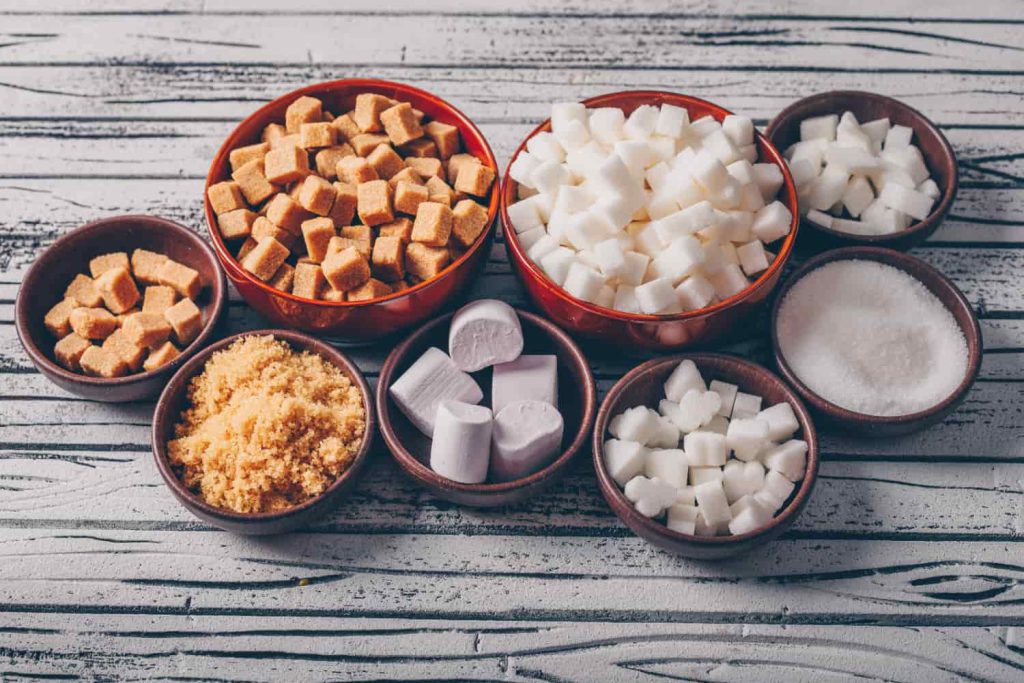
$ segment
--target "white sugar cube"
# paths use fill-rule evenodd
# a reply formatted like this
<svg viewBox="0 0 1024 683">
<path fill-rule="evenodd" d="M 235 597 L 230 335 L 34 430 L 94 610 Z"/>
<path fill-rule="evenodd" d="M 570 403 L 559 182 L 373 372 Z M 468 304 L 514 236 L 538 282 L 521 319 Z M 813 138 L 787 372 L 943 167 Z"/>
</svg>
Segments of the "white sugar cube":
<svg viewBox="0 0 1024 683">
<path fill-rule="evenodd" d="M 521 233 L 539 226 L 543 226 L 543 222 L 537 208 L 537 203 L 532 197 L 510 204 L 507 209 L 509 218 L 516 233 Z"/>
<path fill-rule="evenodd" d="M 608 153 L 597 140 L 591 140 L 581 147 L 569 151 L 566 156 L 566 164 L 571 172 L 577 177 L 586 178 L 594 174 L 607 157 Z"/>
<path fill-rule="evenodd" d="M 533 262 L 538 263 L 543 256 L 560 247 L 559 240 L 549 234 L 543 236 L 534 243 L 528 250 L 527 255 Z"/>
<path fill-rule="evenodd" d="M 634 293 L 643 313 L 650 314 L 666 314 L 678 312 L 679 306 L 671 281 L 664 278 L 657 278 L 635 288 Z"/>
<path fill-rule="evenodd" d="M 739 198 L 739 203 L 734 207 L 738 210 L 746 212 L 756 212 L 765 206 L 765 202 L 760 191 L 756 185 L 752 183 L 741 186 Z"/>
<path fill-rule="evenodd" d="M 740 261 L 740 265 L 746 275 L 753 276 L 765 270 L 770 266 L 762 242 L 758 240 L 754 240 L 736 248 L 737 254 Z"/>
<path fill-rule="evenodd" d="M 840 201 L 845 190 L 850 176 L 846 170 L 837 166 L 829 165 L 824 170 L 816 179 L 811 182 L 807 190 L 807 207 L 824 211 Z"/>
<path fill-rule="evenodd" d="M 523 187 L 534 188 L 535 186 L 531 178 L 532 172 L 541 162 L 529 153 L 524 151 L 518 155 L 509 168 L 509 176 Z"/>
<path fill-rule="evenodd" d="M 591 303 L 595 301 L 605 281 L 599 273 L 583 264 L 577 262 L 571 264 L 562 286 L 568 294 L 577 298 Z"/>
<path fill-rule="evenodd" d="M 890 119 L 886 117 L 867 122 L 860 124 L 861 131 L 867 135 L 873 142 L 878 144 L 880 149 L 881 144 L 884 140 L 890 128 Z"/>
<path fill-rule="evenodd" d="M 570 182 L 570 176 L 568 168 L 560 163 L 553 161 L 543 161 L 530 173 L 530 179 L 534 187 L 543 193 L 553 194 L 558 191 L 559 187 Z"/>
<path fill-rule="evenodd" d="M 754 213 L 743 211 L 724 211 L 716 210 L 714 220 L 719 229 L 722 239 L 731 242 L 746 242 L 750 239 Z"/>
<path fill-rule="evenodd" d="M 642 283 L 649 264 L 651 259 L 648 255 L 633 251 L 626 251 L 623 256 L 625 264 L 623 270 L 618 276 L 620 284 L 630 285 L 634 287 L 638 286 Z"/>
<path fill-rule="evenodd" d="M 568 248 L 559 246 L 544 255 L 537 261 L 541 268 L 550 279 L 560 286 L 563 286 L 571 267 L 577 263 L 576 253 L 572 250 Z"/>
<path fill-rule="evenodd" d="M 659 428 L 658 415 L 644 406 L 636 406 L 621 413 L 608 423 L 609 432 L 617 439 L 645 444 L 654 436 Z"/>
<path fill-rule="evenodd" d="M 673 239 L 670 244 L 657 255 L 650 264 L 650 271 L 654 277 L 667 279 L 673 286 L 692 273 L 704 260 L 706 256 L 701 244 L 696 238 L 687 235 Z"/>
<path fill-rule="evenodd" d="M 784 500 L 780 500 L 769 490 L 763 489 L 750 497 L 753 502 L 759 505 L 773 516 L 783 506 Z"/>
<path fill-rule="evenodd" d="M 756 163 L 759 158 L 759 152 L 756 143 L 752 143 L 741 147 L 739 149 L 742 156 L 745 160 L 752 164 Z"/>
<path fill-rule="evenodd" d="M 754 129 L 752 120 L 746 116 L 732 115 L 727 115 L 722 122 L 722 130 L 729 138 L 735 146 L 740 147 L 748 145 L 753 143 L 753 133 Z"/>
<path fill-rule="evenodd" d="M 576 250 L 592 249 L 597 243 L 609 237 L 610 233 L 589 211 L 571 215 L 564 222 L 564 238 Z"/>
<path fill-rule="evenodd" d="M 749 533 L 757 530 L 765 525 L 771 519 L 770 515 L 765 514 L 760 507 L 749 506 L 738 513 L 738 515 L 730 520 L 728 524 L 728 528 L 731 534 L 738 535 Z"/>
<path fill-rule="evenodd" d="M 647 450 L 641 443 L 616 439 L 608 439 L 603 446 L 604 461 L 609 474 L 620 486 L 624 486 L 629 480 L 643 471 Z"/>
<path fill-rule="evenodd" d="M 581 250 L 575 253 L 578 261 L 596 271 L 600 271 L 600 266 L 593 250 Z"/>
<path fill-rule="evenodd" d="M 725 436 L 714 432 L 699 430 L 689 432 L 683 438 L 683 448 L 688 463 L 694 467 L 716 467 L 724 465 L 728 457 L 728 449 Z"/>
<path fill-rule="evenodd" d="M 627 138 L 634 139 L 647 139 L 654 133 L 660 113 L 659 107 L 649 105 L 641 105 L 633 111 L 623 125 L 623 132 Z"/>
<path fill-rule="evenodd" d="M 626 196 L 632 196 L 642 190 L 642 183 L 634 177 L 621 157 L 613 154 L 606 157 L 589 179 L 598 193 Z"/>
<path fill-rule="evenodd" d="M 933 179 L 929 178 L 921 183 L 917 188 L 917 191 L 935 200 L 936 200 L 940 197 L 941 193 L 940 189 Z"/>
<path fill-rule="evenodd" d="M 825 161 L 828 166 L 834 166 L 852 174 L 864 174 L 875 170 L 880 166 L 880 162 L 872 152 L 856 147 L 841 147 L 837 145 L 832 145 L 825 152 Z"/>
<path fill-rule="evenodd" d="M 596 305 L 606 308 L 613 308 L 616 291 L 611 285 L 604 284 L 593 303 Z"/>
<path fill-rule="evenodd" d="M 564 162 L 565 156 L 565 150 L 551 132 L 541 132 L 531 137 L 527 142 L 527 148 L 528 152 L 541 162 L 552 161 L 558 163 Z"/>
<path fill-rule="evenodd" d="M 648 200 L 645 208 L 651 220 L 656 220 L 668 215 L 678 210 L 681 207 L 675 197 L 675 192 L 676 186 L 669 175 L 665 180 L 665 185 L 660 192 L 654 192 Z"/>
<path fill-rule="evenodd" d="M 603 228 L 606 234 L 612 235 L 622 230 L 629 223 L 637 207 L 642 205 L 643 199 L 642 195 L 636 195 L 608 194 L 593 205 L 586 212 L 597 225 Z"/>
<path fill-rule="evenodd" d="M 675 448 L 666 448 L 662 449 L 651 449 L 647 455 L 644 468 L 644 474 L 649 478 L 657 478 L 670 484 L 677 489 L 685 487 L 688 479 L 688 462 L 683 450 Z"/>
<path fill-rule="evenodd" d="M 692 122 L 691 126 L 692 132 L 696 137 L 703 138 L 712 133 L 721 129 L 721 124 L 709 115 L 700 118 Z"/>
<path fill-rule="evenodd" d="M 559 188 L 552 206 L 552 212 L 560 213 L 566 215 L 571 215 L 584 211 L 594 204 L 594 199 L 584 186 L 564 185 Z"/>
<path fill-rule="evenodd" d="M 591 138 L 587 125 L 583 121 L 567 121 L 563 126 L 558 129 L 553 131 L 553 134 L 563 149 L 567 152 L 583 147 Z"/>
<path fill-rule="evenodd" d="M 874 193 L 868 181 L 862 176 L 855 176 L 850 179 L 842 196 L 842 202 L 848 212 L 855 218 L 860 216 L 864 209 L 868 207 L 875 199 Z"/>
<path fill-rule="evenodd" d="M 929 172 L 919 149 L 912 145 L 882 152 L 881 157 L 886 161 L 908 173 L 913 180 L 916 186 L 929 178 Z"/>
<path fill-rule="evenodd" d="M 530 249 L 538 240 L 547 235 L 546 229 L 542 226 L 538 226 L 516 235 L 518 240 L 523 249 L 529 252 Z"/>
<path fill-rule="evenodd" d="M 749 281 L 738 265 L 730 263 L 714 274 L 709 274 L 708 279 L 714 287 L 717 297 L 722 300 L 727 299 L 743 291 L 749 285 Z"/>
<path fill-rule="evenodd" d="M 731 519 L 731 514 L 729 510 L 729 505 L 720 481 L 708 481 L 694 487 L 695 496 L 702 515 L 707 523 L 715 526 L 728 523 Z"/>
<path fill-rule="evenodd" d="M 664 160 L 649 167 L 645 172 L 645 179 L 653 191 L 657 192 L 665 187 L 665 183 L 672 170 Z"/>
<path fill-rule="evenodd" d="M 662 240 L 654 223 L 639 224 L 643 226 L 633 234 L 636 250 L 650 257 L 658 255 L 663 249 L 667 243 Z"/>
<path fill-rule="evenodd" d="M 726 438 L 727 444 L 739 460 L 749 461 L 754 460 L 768 442 L 768 424 L 758 419 L 735 418 L 730 422 Z"/>
<path fill-rule="evenodd" d="M 919 220 L 924 220 L 929 214 L 934 202 L 932 198 L 913 189 L 903 187 L 894 183 L 887 183 L 879 195 L 879 200 L 888 207 L 913 217 Z"/>
<path fill-rule="evenodd" d="M 667 244 L 677 238 L 691 235 L 711 225 L 715 218 L 715 212 L 710 202 L 702 201 L 698 203 L 655 220 L 651 224 L 658 233 L 663 243 Z"/>
<path fill-rule="evenodd" d="M 806 466 L 806 454 L 809 447 L 804 440 L 792 439 L 770 449 L 763 455 L 762 460 L 768 468 L 779 473 L 787 479 L 794 482 L 799 480 L 803 477 Z"/>
<path fill-rule="evenodd" d="M 835 230 L 850 234 L 868 235 L 875 234 L 881 234 L 883 231 L 882 227 L 884 216 L 876 222 L 871 222 L 838 218 L 833 218 L 830 227 Z"/>
<path fill-rule="evenodd" d="M 722 129 L 718 129 L 713 131 L 702 139 L 702 149 L 710 152 L 723 164 L 728 165 L 742 158 L 737 146 L 732 142 Z"/>
<path fill-rule="evenodd" d="M 611 146 L 617 141 L 623 138 L 623 128 L 625 121 L 625 116 L 622 110 L 616 107 L 589 109 L 589 128 L 593 137 L 605 144 Z"/>
<path fill-rule="evenodd" d="M 819 138 L 831 141 L 835 139 L 836 135 L 836 130 L 839 119 L 838 115 L 832 114 L 823 116 L 808 118 L 801 121 L 800 126 L 800 136 L 803 141 Z"/>
<path fill-rule="evenodd" d="M 693 160 L 689 170 L 693 178 L 707 193 L 716 194 L 729 185 L 732 179 L 721 160 L 709 151 L 702 150 Z"/>
<path fill-rule="evenodd" d="M 657 135 L 650 137 L 647 142 L 654 157 L 662 162 L 666 162 L 670 160 L 675 156 L 676 150 L 676 142 L 674 138 Z"/>
<path fill-rule="evenodd" d="M 713 537 L 719 534 L 720 529 L 718 526 L 712 525 L 706 522 L 702 514 L 699 513 L 695 524 L 695 535 L 698 536 Z M 722 534 L 727 528 L 727 524 L 722 524 Z"/>
<path fill-rule="evenodd" d="M 667 513 L 666 526 L 671 530 L 680 533 L 691 535 L 695 534 L 696 523 L 699 513 L 697 506 L 676 503 L 668 508 Z"/>
<path fill-rule="evenodd" d="M 764 200 L 767 201 L 775 197 L 784 182 L 784 177 L 781 169 L 776 165 L 772 163 L 757 163 L 752 165 L 752 171 L 753 179 L 761 193 Z"/>
<path fill-rule="evenodd" d="M 658 159 L 645 139 L 633 139 L 616 142 L 612 152 L 621 158 L 634 177 L 643 178 L 645 169 L 655 163 Z"/>
<path fill-rule="evenodd" d="M 725 417 L 721 415 L 716 415 L 706 425 L 702 426 L 702 430 L 716 433 L 725 436 L 728 429 L 729 420 Z"/>
<path fill-rule="evenodd" d="M 792 215 L 789 209 L 779 201 L 773 201 L 755 214 L 751 228 L 752 233 L 766 245 L 789 234 L 792 221 Z"/>
<path fill-rule="evenodd" d="M 698 368 L 692 360 L 683 359 L 676 367 L 665 382 L 664 391 L 666 398 L 678 404 L 690 390 L 697 390 L 703 392 L 707 390 L 707 386 Z"/>
<path fill-rule="evenodd" d="M 834 220 L 833 216 L 815 209 L 811 209 L 807 214 L 807 219 L 822 227 L 832 227 L 833 221 Z"/>
<path fill-rule="evenodd" d="M 863 152 L 873 153 L 874 146 L 870 138 L 862 131 L 858 125 L 841 121 L 837 129 L 836 140 L 836 144 L 841 147 L 861 149 Z"/>
<path fill-rule="evenodd" d="M 695 497 L 694 495 L 693 486 L 688 485 L 678 488 L 677 491 L 676 504 L 681 505 L 687 505 L 692 506 L 696 505 Z"/>
<path fill-rule="evenodd" d="M 618 277 L 624 273 L 626 269 L 626 263 L 623 249 L 621 244 L 618 239 L 612 238 L 598 243 L 594 246 L 593 253 L 602 274 L 608 279 Z"/>
<path fill-rule="evenodd" d="M 750 184 L 754 183 L 753 166 L 743 158 L 728 165 L 727 166 L 727 172 L 738 182 L 742 185 Z"/>
<path fill-rule="evenodd" d="M 679 402 L 680 411 L 696 420 L 697 427 L 707 424 L 719 411 L 721 403 L 721 399 L 716 393 L 697 389 L 692 389 L 687 391 Z M 681 431 L 687 431 L 681 427 Z"/>
<path fill-rule="evenodd" d="M 628 313 L 641 313 L 639 303 L 635 296 L 635 287 L 631 285 L 620 284 L 616 290 L 612 306 L 616 310 Z"/>
<path fill-rule="evenodd" d="M 656 123 L 655 130 L 657 134 L 674 138 L 681 138 L 688 133 L 689 121 L 688 111 L 684 108 L 668 104 L 663 104 L 660 108 L 658 119 Z"/>
<path fill-rule="evenodd" d="M 709 390 L 718 394 L 720 398 L 720 408 L 718 412 L 719 415 L 727 418 L 732 415 L 733 407 L 738 391 L 738 386 L 734 384 L 728 383 L 718 380 L 713 380 L 709 386 Z"/>
<path fill-rule="evenodd" d="M 883 150 L 893 150 L 905 147 L 911 144 L 913 133 L 911 128 L 897 124 L 892 126 L 886 133 L 883 146 Z"/>
<path fill-rule="evenodd" d="M 801 188 L 809 184 L 818 176 L 820 169 L 811 164 L 807 159 L 801 159 L 787 163 L 795 185 L 799 188 Z"/>
<path fill-rule="evenodd" d="M 674 449 L 679 445 L 680 437 L 680 432 L 677 426 L 670 420 L 660 415 L 654 410 L 648 409 L 655 417 L 657 424 L 654 434 L 648 441 L 646 445 L 651 448 L 670 449 Z"/>
<path fill-rule="evenodd" d="M 737 392 L 734 401 L 733 411 L 731 417 L 734 418 L 755 418 L 760 411 L 762 403 L 762 397 L 742 392 Z"/>
<path fill-rule="evenodd" d="M 791 494 L 795 487 L 795 484 L 787 479 L 777 471 L 772 470 L 767 473 L 760 493 L 776 502 L 774 509 L 777 509 L 782 506 Z"/>
<path fill-rule="evenodd" d="M 768 423 L 768 436 L 771 441 L 779 442 L 792 436 L 801 426 L 789 402 L 782 402 L 763 409 L 755 417 Z"/>
<path fill-rule="evenodd" d="M 552 104 L 551 111 L 551 122 L 553 131 L 557 131 L 566 124 L 575 121 L 585 124 L 588 122 L 588 114 L 586 106 L 579 102 L 561 102 Z"/>
<path fill-rule="evenodd" d="M 672 485 L 659 479 L 652 479 L 642 476 L 636 476 L 624 485 L 624 494 L 634 505 L 638 512 L 648 517 L 654 517 L 658 515 L 668 507 L 675 504 L 676 490 Z"/>
<path fill-rule="evenodd" d="M 755 493 L 762 488 L 765 476 L 765 470 L 762 464 L 756 461 L 744 462 L 737 460 L 729 460 L 723 467 L 723 488 L 729 502 L 732 503 L 749 494 Z"/>
<path fill-rule="evenodd" d="M 685 311 L 692 311 L 702 309 L 711 303 L 715 295 L 714 287 L 707 278 L 697 274 L 693 274 L 678 285 L 675 290 L 681 308 Z"/>
</svg>

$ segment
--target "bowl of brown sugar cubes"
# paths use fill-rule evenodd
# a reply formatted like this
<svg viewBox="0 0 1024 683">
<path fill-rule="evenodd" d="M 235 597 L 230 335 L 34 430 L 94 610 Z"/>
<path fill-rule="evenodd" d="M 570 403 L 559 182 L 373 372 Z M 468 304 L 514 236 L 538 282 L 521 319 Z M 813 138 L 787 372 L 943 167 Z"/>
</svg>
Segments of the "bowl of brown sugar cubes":
<svg viewBox="0 0 1024 683">
<path fill-rule="evenodd" d="M 247 303 L 274 323 L 346 341 L 369 341 L 425 320 L 475 277 L 489 252 L 497 209 L 496 162 L 487 142 L 475 125 L 452 105 L 428 93 L 405 85 L 378 80 L 348 79 L 308 86 L 274 100 L 244 120 L 226 140 L 210 168 L 206 188 L 206 213 L 215 250 L 229 277 Z"/>
<path fill-rule="evenodd" d="M 42 253 L 25 275 L 16 304 L 16 329 L 30 359 L 45 376 L 65 390 L 98 401 L 117 402 L 139 400 L 155 396 L 180 364 L 208 342 L 226 300 L 226 284 L 213 250 L 197 234 L 173 222 L 152 216 L 122 216 L 95 221 L 62 237 Z"/>
</svg>

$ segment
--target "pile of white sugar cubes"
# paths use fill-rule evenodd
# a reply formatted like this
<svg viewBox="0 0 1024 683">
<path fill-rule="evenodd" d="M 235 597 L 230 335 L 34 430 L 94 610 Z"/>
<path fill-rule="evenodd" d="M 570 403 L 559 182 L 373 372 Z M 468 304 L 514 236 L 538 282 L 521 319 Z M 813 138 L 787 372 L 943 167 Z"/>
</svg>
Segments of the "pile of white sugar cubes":
<svg viewBox="0 0 1024 683">
<path fill-rule="evenodd" d="M 608 430 L 613 437 L 602 444 L 605 467 L 640 514 L 653 518 L 666 514 L 667 528 L 684 534 L 705 536 L 745 534 L 765 526 L 783 506 L 806 471 L 807 442 L 794 438 L 801 426 L 789 403 L 783 402 L 762 409 L 762 397 L 740 392 L 737 385 L 715 380 L 707 385 L 693 360 L 682 360 L 664 384 L 666 398 L 660 401 L 657 411 L 642 405 L 627 409 L 610 420 Z"/>
<path fill-rule="evenodd" d="M 557 356 L 523 354 L 524 342 L 520 321 L 514 308 L 498 300 L 478 300 L 464 306 L 454 315 L 449 329 L 448 354 L 436 347 L 431 347 L 388 388 L 392 399 L 415 427 L 431 439 L 430 468 L 442 476 L 460 483 L 506 482 L 524 477 L 546 466 L 560 451 L 564 425 L 558 406 Z M 481 404 L 485 393 L 471 374 L 491 367 L 490 408 Z"/>
<path fill-rule="evenodd" d="M 789 209 L 775 198 L 784 181 L 782 170 L 772 163 L 759 163 L 752 122 L 748 117 L 729 115 L 721 123 L 708 115 L 690 122 L 687 109 L 667 104 L 638 106 L 628 117 L 615 107 L 587 109 L 582 103 L 559 103 L 552 106 L 551 131 L 535 134 L 512 163 L 509 174 L 518 184 L 519 200 L 507 207 L 511 226 L 529 259 L 571 296 L 596 305 L 628 313 L 665 315 L 697 310 L 742 292 L 775 258 L 765 247 L 790 233 L 792 217 Z"/>
<path fill-rule="evenodd" d="M 784 153 L 798 191 L 799 204 L 808 219 L 816 224 L 842 232 L 861 235 L 881 235 L 899 232 L 909 227 L 914 220 L 925 220 L 941 193 L 931 176 L 919 148 L 912 143 L 913 130 L 905 126 L 891 124 L 887 117 L 860 124 L 853 112 L 847 111 L 840 116 L 835 114 L 805 119 L 800 122 L 800 141 L 789 147 Z"/>
</svg>

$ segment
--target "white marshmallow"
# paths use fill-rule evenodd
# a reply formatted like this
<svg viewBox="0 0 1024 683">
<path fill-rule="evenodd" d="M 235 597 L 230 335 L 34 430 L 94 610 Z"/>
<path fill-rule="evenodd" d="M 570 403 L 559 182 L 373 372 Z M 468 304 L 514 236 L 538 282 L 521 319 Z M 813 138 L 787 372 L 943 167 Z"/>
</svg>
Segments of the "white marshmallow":
<svg viewBox="0 0 1024 683">
<path fill-rule="evenodd" d="M 789 234 L 792 220 L 792 215 L 788 208 L 779 201 L 775 201 L 756 212 L 751 228 L 752 233 L 765 244 L 769 244 L 774 241 Z"/>
<path fill-rule="evenodd" d="M 649 478 L 657 478 L 671 485 L 677 489 L 685 487 L 687 483 L 688 466 L 686 456 L 682 450 L 675 448 L 666 448 L 664 449 L 653 449 L 648 452 L 644 468 L 644 474 Z"/>
<path fill-rule="evenodd" d="M 644 406 L 636 406 L 622 412 L 610 421 L 608 427 L 610 433 L 618 439 L 646 444 L 654 437 L 659 428 L 658 415 Z"/>
<path fill-rule="evenodd" d="M 792 436 L 801 426 L 789 402 L 782 402 L 761 410 L 755 417 L 768 423 L 768 438 L 772 441 L 779 442 Z"/>
<path fill-rule="evenodd" d="M 443 401 L 450 400 L 476 404 L 483 400 L 483 392 L 472 377 L 458 368 L 449 356 L 439 349 L 431 347 L 404 372 L 389 388 L 389 395 L 417 429 L 429 437 L 433 434 L 438 405 Z"/>
<path fill-rule="evenodd" d="M 921 183 L 917 188 L 917 191 L 935 200 L 937 200 L 941 195 L 941 191 L 937 184 L 933 179 L 929 178 Z"/>
<path fill-rule="evenodd" d="M 642 312 L 648 314 L 666 314 L 676 312 L 679 307 L 671 281 L 664 278 L 657 278 L 635 288 L 634 293 Z"/>
<path fill-rule="evenodd" d="M 502 301 L 491 299 L 472 301 L 458 310 L 452 319 L 449 331 L 449 353 L 456 366 L 467 372 L 473 372 L 489 366 L 514 360 L 522 353 L 523 339 L 520 322 L 516 310 Z"/>
<path fill-rule="evenodd" d="M 514 360 L 494 365 L 492 372 L 491 407 L 497 413 L 511 403 L 523 400 L 534 400 L 546 402 L 558 408 L 558 374 L 557 357 L 553 355 L 541 355 L 523 354 Z"/>
<path fill-rule="evenodd" d="M 774 447 L 763 454 L 762 460 L 769 469 L 778 472 L 789 480 L 795 482 L 803 478 L 806 466 L 806 454 L 809 447 L 804 440 L 791 439 Z"/>
<path fill-rule="evenodd" d="M 731 417 L 745 419 L 756 418 L 761 409 L 762 397 L 742 392 L 737 392 L 734 401 L 733 411 Z"/>
<path fill-rule="evenodd" d="M 546 402 L 528 400 L 507 404 L 494 418 L 490 466 L 492 479 L 496 481 L 509 481 L 527 476 L 543 468 L 559 453 L 564 427 L 563 419 L 557 408 Z"/>
<path fill-rule="evenodd" d="M 759 461 L 744 462 L 737 460 L 729 460 L 723 468 L 723 486 L 727 499 L 732 503 L 749 494 L 754 494 L 762 488 L 765 476 L 765 469 Z"/>
<path fill-rule="evenodd" d="M 693 274 L 678 285 L 675 290 L 681 308 L 685 311 L 698 310 L 707 306 L 711 303 L 715 295 L 715 289 L 708 279 L 698 274 Z"/>
<path fill-rule="evenodd" d="M 696 503 L 694 493 L 693 486 L 688 485 L 678 488 L 677 491 L 676 504 L 694 506 Z"/>
<path fill-rule="evenodd" d="M 457 482 L 470 484 L 481 483 L 487 478 L 492 430 L 492 411 L 487 407 L 455 401 L 443 401 L 438 405 L 430 454 L 430 467 L 440 475 Z"/>
<path fill-rule="evenodd" d="M 668 508 L 667 513 L 666 526 L 671 530 L 683 534 L 694 535 L 699 511 L 696 506 L 677 503 Z"/>
<path fill-rule="evenodd" d="M 699 430 L 690 432 L 683 437 L 683 449 L 686 455 L 687 462 L 693 467 L 718 467 L 726 464 L 728 456 L 728 449 L 724 435 L 708 431 Z"/>
<path fill-rule="evenodd" d="M 707 386 L 698 368 L 692 360 L 683 359 L 676 367 L 669 376 L 664 385 L 664 392 L 667 399 L 678 404 L 690 390 L 696 390 L 702 392 L 707 391 Z"/>
<path fill-rule="evenodd" d="M 807 219 L 822 227 L 832 227 L 834 219 L 831 215 L 814 209 L 807 212 Z"/>
<path fill-rule="evenodd" d="M 738 391 L 738 386 L 718 380 L 713 380 L 708 387 L 709 390 L 718 394 L 720 398 L 720 406 L 718 415 L 728 418 L 732 415 L 733 407 Z"/>
<path fill-rule="evenodd" d="M 593 303 L 599 294 L 605 282 L 604 278 L 597 272 L 584 264 L 577 262 L 570 265 L 566 278 L 562 286 L 568 294 L 584 301 Z"/>
<path fill-rule="evenodd" d="M 689 470 L 690 476 L 690 484 L 693 487 L 709 482 L 721 482 L 723 478 L 723 471 L 720 466 L 704 467 L 697 467 L 691 466 Z"/>
<path fill-rule="evenodd" d="M 604 461 L 609 474 L 620 486 L 624 486 L 629 480 L 643 471 L 647 454 L 647 450 L 641 443 L 615 439 L 604 441 L 603 450 Z"/>
<path fill-rule="evenodd" d="M 728 523 L 731 519 L 729 507 L 721 482 L 711 481 L 696 485 L 694 489 L 696 499 L 702 515 L 707 523 L 715 526 Z"/>
<path fill-rule="evenodd" d="M 624 494 L 634 505 L 638 512 L 648 517 L 654 517 L 659 515 L 668 507 L 676 503 L 677 489 L 670 484 L 659 479 L 652 479 L 642 476 L 637 476 L 627 482 L 624 488 Z"/>
<path fill-rule="evenodd" d="M 719 531 L 719 527 L 707 523 L 702 514 L 699 513 L 695 524 L 695 535 L 699 536 L 712 537 L 718 535 Z"/>
<path fill-rule="evenodd" d="M 702 430 L 711 432 L 725 436 L 728 429 L 729 420 L 725 417 L 721 415 L 716 415 L 707 424 L 702 427 Z"/>
<path fill-rule="evenodd" d="M 730 422 L 726 438 L 727 444 L 739 460 L 748 461 L 755 460 L 768 442 L 767 434 L 768 430 L 768 423 L 755 419 L 735 418 Z"/>
</svg>

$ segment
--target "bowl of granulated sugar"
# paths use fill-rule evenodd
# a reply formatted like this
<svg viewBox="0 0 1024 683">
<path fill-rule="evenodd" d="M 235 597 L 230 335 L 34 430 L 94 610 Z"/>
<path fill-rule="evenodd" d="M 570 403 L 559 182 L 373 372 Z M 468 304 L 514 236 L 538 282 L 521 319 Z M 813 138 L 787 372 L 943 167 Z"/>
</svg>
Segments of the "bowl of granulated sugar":
<svg viewBox="0 0 1024 683">
<path fill-rule="evenodd" d="M 889 436 L 914 432 L 941 421 L 963 401 L 978 375 L 983 351 L 979 325 L 970 303 L 950 280 L 920 259 L 895 251 L 873 247 L 852 247 L 826 252 L 804 263 L 783 285 L 772 309 L 772 343 L 778 369 L 823 420 L 849 431 L 871 436 Z"/>
</svg>

